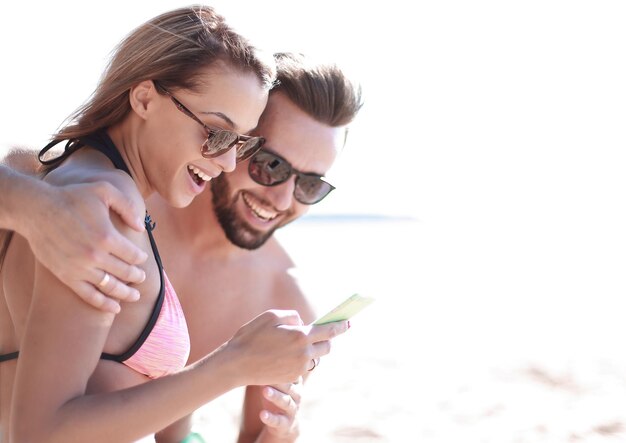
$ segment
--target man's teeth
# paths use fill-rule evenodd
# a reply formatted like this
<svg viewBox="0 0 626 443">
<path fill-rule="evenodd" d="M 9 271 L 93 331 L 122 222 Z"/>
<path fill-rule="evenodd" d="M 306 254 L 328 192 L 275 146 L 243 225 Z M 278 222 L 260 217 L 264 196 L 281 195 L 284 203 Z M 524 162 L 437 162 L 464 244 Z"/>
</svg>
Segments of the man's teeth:
<svg viewBox="0 0 626 443">
<path fill-rule="evenodd" d="M 264 220 L 269 221 L 275 218 L 278 214 L 274 212 L 268 211 L 262 208 L 257 205 L 252 201 L 251 201 L 250 197 L 244 194 L 243 199 L 247 206 L 260 218 Z"/>
<path fill-rule="evenodd" d="M 211 180 L 212 177 L 205 174 L 197 168 L 191 165 L 188 165 L 188 169 L 198 176 L 199 177 L 205 182 Z"/>
</svg>

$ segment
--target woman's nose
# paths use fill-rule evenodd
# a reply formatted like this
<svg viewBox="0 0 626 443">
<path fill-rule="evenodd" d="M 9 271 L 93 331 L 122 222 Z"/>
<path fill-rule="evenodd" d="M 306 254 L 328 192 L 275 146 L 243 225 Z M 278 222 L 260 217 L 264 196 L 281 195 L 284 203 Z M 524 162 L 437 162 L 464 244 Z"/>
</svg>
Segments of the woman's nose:
<svg viewBox="0 0 626 443">
<path fill-rule="evenodd" d="M 236 147 L 233 147 L 224 153 L 218 156 L 213 158 L 214 162 L 225 172 L 231 172 L 235 169 L 236 165 Z"/>
</svg>

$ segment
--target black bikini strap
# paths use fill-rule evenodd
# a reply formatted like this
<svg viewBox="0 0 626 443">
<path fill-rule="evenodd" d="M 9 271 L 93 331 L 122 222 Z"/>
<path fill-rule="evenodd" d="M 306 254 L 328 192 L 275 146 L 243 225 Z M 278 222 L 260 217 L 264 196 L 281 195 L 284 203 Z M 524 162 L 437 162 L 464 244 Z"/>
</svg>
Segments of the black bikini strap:
<svg viewBox="0 0 626 443">
<path fill-rule="evenodd" d="M 55 164 L 63 160 L 80 148 L 84 146 L 88 146 L 104 154 L 113 164 L 118 169 L 122 170 L 132 177 L 128 168 L 117 148 L 105 130 L 101 131 L 74 139 L 68 141 L 64 151 L 61 155 L 50 160 L 42 160 L 42 156 L 62 140 L 54 140 L 41 150 L 39 154 L 39 161 L 45 165 Z M 151 220 L 150 216 L 146 212 L 145 221 L 146 229 L 159 271 L 160 279 L 160 290 L 154 307 L 148 322 L 141 333 L 139 337 L 129 349 L 120 355 L 105 353 L 101 353 L 101 359 L 117 361 L 122 362 L 132 357 L 143 344 L 150 334 L 154 327 L 160 314 L 164 299 L 165 286 L 162 263 L 154 237 L 152 232 L 155 227 L 155 223 Z M 18 355 L 6 354 L 14 358 Z"/>
<path fill-rule="evenodd" d="M 38 154 L 38 159 L 41 164 L 48 166 L 56 164 L 66 159 L 71 154 L 81 147 L 83 146 L 78 140 L 74 139 L 68 140 L 65 146 L 64 150 L 62 154 L 56 157 L 49 159 L 44 159 L 44 155 L 51 149 L 59 143 L 64 140 L 53 140 L 41 150 Z"/>
<path fill-rule="evenodd" d="M 121 155 L 115 146 L 113 142 L 104 129 L 95 133 L 83 136 L 77 139 L 69 139 L 66 144 L 63 153 L 56 157 L 49 159 L 44 159 L 45 154 L 51 149 L 63 140 L 53 140 L 40 151 L 38 155 L 39 162 L 45 165 L 54 165 L 66 159 L 73 153 L 84 146 L 87 145 L 99 151 L 109 158 L 115 167 L 131 175 L 129 170 Z"/>
<path fill-rule="evenodd" d="M 7 354 L 1 355 L 0 356 L 0 362 L 8 361 L 10 360 L 17 359 L 19 354 L 19 351 L 18 351 Z"/>
<path fill-rule="evenodd" d="M 131 358 L 143 345 L 152 331 L 159 317 L 165 297 L 165 286 L 162 263 L 152 231 L 155 226 L 150 217 L 147 213 L 145 219 L 146 230 L 148 234 L 152 250 L 159 269 L 160 281 L 160 290 L 155 305 L 146 325 L 138 338 L 130 348 L 121 354 L 118 355 L 102 352 L 100 359 L 122 362 Z"/>
<path fill-rule="evenodd" d="M 97 150 L 107 156 L 116 168 L 122 170 L 131 176 L 130 172 L 126 164 L 118 150 L 109 136 L 104 130 L 96 133 L 81 137 L 79 142 Z"/>
</svg>

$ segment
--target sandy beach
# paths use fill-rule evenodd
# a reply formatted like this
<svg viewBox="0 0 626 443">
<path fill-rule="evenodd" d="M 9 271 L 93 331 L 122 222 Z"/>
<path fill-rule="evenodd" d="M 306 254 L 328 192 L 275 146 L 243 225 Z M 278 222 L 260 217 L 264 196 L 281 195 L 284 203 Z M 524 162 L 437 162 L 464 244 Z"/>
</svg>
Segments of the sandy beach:
<svg viewBox="0 0 626 443">
<path fill-rule="evenodd" d="M 584 305 L 573 302 L 559 314 L 545 302 L 540 306 L 529 298 L 525 308 L 505 309 L 475 288 L 465 287 L 465 291 L 445 296 L 450 288 L 439 280 L 432 263 L 438 235 L 416 220 L 333 223 L 304 221 L 284 230 L 280 236 L 306 271 L 302 277 L 308 283 L 315 304 L 320 313 L 354 290 L 377 297 L 377 302 L 354 318 L 350 332 L 334 342 L 331 354 L 325 357 L 305 387 L 300 417 L 303 443 L 322 442 L 532 443 L 549 442 L 626 442 L 626 364 L 619 347 L 619 325 L 605 315 L 604 322 Z M 236 441 L 241 391 L 236 391 L 203 408 L 196 416 L 196 429 L 212 441 Z M 322 245 L 334 245 L 331 253 Z"/>
</svg>

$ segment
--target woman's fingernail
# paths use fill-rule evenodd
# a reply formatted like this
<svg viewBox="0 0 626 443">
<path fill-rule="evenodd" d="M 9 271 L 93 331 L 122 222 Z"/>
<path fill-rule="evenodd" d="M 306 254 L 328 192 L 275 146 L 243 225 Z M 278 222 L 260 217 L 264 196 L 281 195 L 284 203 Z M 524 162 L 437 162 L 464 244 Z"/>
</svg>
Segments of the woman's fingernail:
<svg viewBox="0 0 626 443">
<path fill-rule="evenodd" d="M 350 321 L 348 319 L 347 325 L 348 329 L 350 329 L 351 325 Z"/>
</svg>

